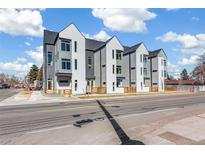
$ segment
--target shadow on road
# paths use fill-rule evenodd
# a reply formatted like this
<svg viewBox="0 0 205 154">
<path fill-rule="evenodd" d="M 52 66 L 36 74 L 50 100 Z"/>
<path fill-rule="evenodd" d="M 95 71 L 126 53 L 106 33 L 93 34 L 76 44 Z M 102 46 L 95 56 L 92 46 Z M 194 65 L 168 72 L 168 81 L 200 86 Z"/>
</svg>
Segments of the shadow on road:
<svg viewBox="0 0 205 154">
<path fill-rule="evenodd" d="M 121 144 L 124 145 L 144 145 L 144 143 L 140 141 L 136 140 L 131 140 L 119 125 L 117 122 L 112 116 L 101 103 L 99 100 L 96 100 L 98 104 L 103 111 L 106 116 L 109 120 L 118 136 L 121 141 Z"/>
</svg>

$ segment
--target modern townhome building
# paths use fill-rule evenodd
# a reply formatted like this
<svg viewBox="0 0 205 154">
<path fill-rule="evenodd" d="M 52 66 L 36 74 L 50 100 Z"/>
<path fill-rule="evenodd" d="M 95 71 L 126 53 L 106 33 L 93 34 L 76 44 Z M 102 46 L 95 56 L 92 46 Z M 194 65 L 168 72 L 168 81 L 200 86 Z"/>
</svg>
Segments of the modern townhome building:
<svg viewBox="0 0 205 154">
<path fill-rule="evenodd" d="M 150 75 L 152 91 L 164 91 L 165 89 L 165 79 L 167 79 L 167 58 L 166 54 L 163 49 L 160 49 L 153 51 L 149 53 L 150 64 L 151 76 Z"/>
<path fill-rule="evenodd" d="M 44 31 L 43 58 L 43 88 L 45 92 L 49 92 L 65 93 L 69 95 L 74 95 L 90 93 L 120 93 L 148 92 L 154 89 L 151 86 L 156 87 L 155 90 L 164 91 L 164 80 L 166 76 L 162 77 L 161 72 L 162 70 L 166 75 L 166 55 L 163 50 L 157 51 L 149 52 L 142 42 L 131 47 L 127 47 L 122 45 L 116 36 L 113 37 L 106 41 L 99 41 L 87 38 L 86 39 L 74 24 L 71 24 L 59 32 L 55 32 L 46 30 Z M 164 60 L 163 66 L 158 62 Z"/>
<path fill-rule="evenodd" d="M 125 78 L 124 82 L 123 83 L 123 87 L 125 87 L 127 92 L 149 92 L 151 84 L 150 83 L 150 64 L 148 59 L 149 55 L 149 53 L 147 49 L 143 43 L 139 43 L 131 47 L 128 47 L 124 46 L 123 63 L 123 70 Z"/>
</svg>

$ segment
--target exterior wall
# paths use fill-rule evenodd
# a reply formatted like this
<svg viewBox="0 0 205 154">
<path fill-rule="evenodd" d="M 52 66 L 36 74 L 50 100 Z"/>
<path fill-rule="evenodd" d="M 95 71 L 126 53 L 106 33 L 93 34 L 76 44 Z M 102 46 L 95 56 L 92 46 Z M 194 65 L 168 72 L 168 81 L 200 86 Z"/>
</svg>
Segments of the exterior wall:
<svg viewBox="0 0 205 154">
<path fill-rule="evenodd" d="M 106 56 L 106 50 L 104 46 L 104 48 L 97 50 L 99 51 L 94 52 L 94 61 L 95 65 L 94 69 L 95 81 L 95 87 L 106 87 L 106 84 L 102 84 L 106 82 L 106 58 L 105 60 Z"/>
<path fill-rule="evenodd" d="M 165 81 L 164 74 L 164 70 L 165 70 L 163 65 L 161 64 L 161 60 L 165 61 L 164 60 L 164 58 L 162 57 L 158 57 L 158 90 L 160 91 L 164 91 L 165 90 L 164 81 Z"/>
<path fill-rule="evenodd" d="M 119 42 L 116 37 L 113 37 L 106 45 L 106 83 L 107 93 L 120 93 L 124 92 L 122 88 L 117 87 L 117 83 L 116 66 L 116 50 L 121 50 L 122 52 L 123 48 L 122 46 Z M 114 59 L 112 55 L 112 51 L 113 49 L 115 53 L 114 54 Z M 115 66 L 114 75 L 113 72 L 113 64 Z M 114 91 L 113 88 L 113 82 L 114 84 Z"/>
<path fill-rule="evenodd" d="M 158 69 L 159 62 L 158 57 L 153 58 L 151 59 L 152 61 L 152 85 L 153 87 L 157 87 L 158 89 L 158 82 L 159 76 L 159 72 L 158 74 L 159 68 Z M 156 83 L 157 85 L 155 85 Z"/>
<path fill-rule="evenodd" d="M 165 59 L 167 61 L 166 57 L 164 55 L 160 54 L 156 57 L 152 58 L 152 85 L 153 87 L 157 87 L 158 89 L 158 91 L 164 91 L 165 89 L 165 84 L 164 82 L 166 78 L 164 74 L 164 73 L 167 69 L 167 67 L 163 65 L 165 64 L 163 63 Z"/>
<path fill-rule="evenodd" d="M 92 51 L 86 51 L 86 79 L 94 79 L 95 75 L 94 74 L 95 63 L 94 62 L 94 52 Z M 89 68 L 88 64 L 88 57 L 91 57 L 92 61 L 91 59 L 92 64 Z"/>
<path fill-rule="evenodd" d="M 130 55 L 130 61 L 131 59 L 130 64 L 130 82 L 131 80 L 130 86 L 132 86 L 136 87 L 136 52 L 132 53 Z"/>
<path fill-rule="evenodd" d="M 72 88 L 72 94 L 84 94 L 86 91 L 86 83 L 85 64 L 85 39 L 83 36 L 73 24 L 72 24 L 59 33 L 59 38 L 63 38 L 70 39 L 71 41 L 71 64 L 72 80 L 71 84 Z M 60 57 L 69 56 L 68 54 L 66 55 L 67 52 L 61 51 L 63 52 L 59 52 L 59 59 L 60 61 Z M 77 41 L 77 52 L 74 51 L 74 41 Z M 77 59 L 77 70 L 75 70 L 75 59 Z M 77 90 L 75 90 L 75 80 L 77 80 Z M 59 71 L 65 72 L 63 71 L 59 69 Z M 60 66 L 60 64 L 58 63 L 59 65 L 57 66 Z M 68 72 L 67 70 L 66 72 Z"/>
<path fill-rule="evenodd" d="M 123 68 L 122 66 L 123 70 L 123 75 L 125 78 L 123 81 L 123 87 L 129 87 L 130 86 L 129 75 L 129 54 L 124 56 L 123 57 Z"/>
<path fill-rule="evenodd" d="M 143 44 L 141 44 L 138 48 L 136 52 L 136 80 L 137 92 L 149 92 L 149 86 L 146 86 L 144 80 L 145 76 L 144 75 L 144 68 L 145 68 L 143 59 L 143 55 L 149 55 L 149 53 Z M 142 61 L 140 61 L 140 56 L 142 56 Z M 141 72 L 141 67 L 142 69 L 142 75 Z"/>
</svg>

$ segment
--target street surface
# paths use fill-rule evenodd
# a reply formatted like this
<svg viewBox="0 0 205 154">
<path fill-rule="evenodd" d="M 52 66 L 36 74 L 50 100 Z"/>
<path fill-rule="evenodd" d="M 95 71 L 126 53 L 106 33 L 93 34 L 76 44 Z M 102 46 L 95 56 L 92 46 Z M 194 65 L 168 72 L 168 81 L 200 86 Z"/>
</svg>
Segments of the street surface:
<svg viewBox="0 0 205 154">
<path fill-rule="evenodd" d="M 20 89 L 0 89 L 0 101 L 1 101 L 14 95 L 18 93 L 19 91 L 20 93 Z"/>
<path fill-rule="evenodd" d="M 85 100 L 40 104 L 30 105 L 4 106 L 0 107 L 0 144 L 158 144 L 147 139 L 146 136 L 158 128 L 170 122 L 198 114 L 205 113 L 205 103 L 204 99 L 205 97 L 204 93 L 199 93 L 195 94 L 182 94 L 178 95 L 174 94 L 154 96 L 146 96 L 130 97 L 114 98 L 94 100 Z M 6 94 L 1 94 L 0 97 L 4 96 Z"/>
</svg>

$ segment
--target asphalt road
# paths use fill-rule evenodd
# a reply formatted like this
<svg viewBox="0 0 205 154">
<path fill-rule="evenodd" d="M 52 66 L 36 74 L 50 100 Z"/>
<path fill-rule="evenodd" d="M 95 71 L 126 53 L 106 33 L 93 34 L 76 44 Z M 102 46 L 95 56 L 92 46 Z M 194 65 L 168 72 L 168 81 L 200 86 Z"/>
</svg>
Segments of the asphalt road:
<svg viewBox="0 0 205 154">
<path fill-rule="evenodd" d="M 17 89 L 0 89 L 0 101 L 4 101 L 3 100 L 12 96 L 16 94 L 21 90 Z"/>
<path fill-rule="evenodd" d="M 81 123 L 78 121 L 85 120 L 84 122 L 88 122 L 91 120 L 109 119 L 111 124 L 113 119 L 123 116 L 139 113 L 144 113 L 152 111 L 162 110 L 174 108 L 183 108 L 187 106 L 200 105 L 204 105 L 205 103 L 204 99 L 205 97 L 204 93 L 198 93 L 200 94 L 184 95 L 163 95 L 159 96 L 139 97 L 121 98 L 97 100 L 86 100 L 71 102 L 61 102 L 53 104 L 42 104 L 30 105 L 12 106 L 8 106 L 0 107 L 0 138 L 14 134 L 20 134 L 33 131 L 38 130 L 57 127 L 72 124 L 70 125 L 77 124 L 80 128 Z M 113 125 L 113 130 L 118 134 L 117 130 L 121 129 L 116 120 Z M 116 124 L 118 128 L 115 128 Z"/>
</svg>

